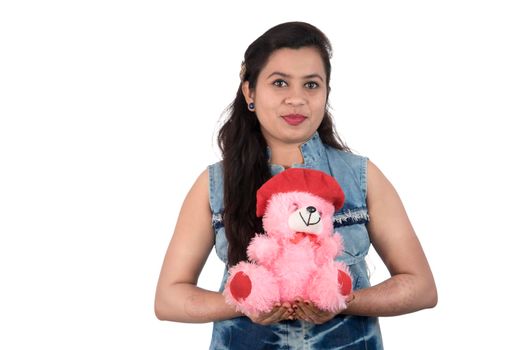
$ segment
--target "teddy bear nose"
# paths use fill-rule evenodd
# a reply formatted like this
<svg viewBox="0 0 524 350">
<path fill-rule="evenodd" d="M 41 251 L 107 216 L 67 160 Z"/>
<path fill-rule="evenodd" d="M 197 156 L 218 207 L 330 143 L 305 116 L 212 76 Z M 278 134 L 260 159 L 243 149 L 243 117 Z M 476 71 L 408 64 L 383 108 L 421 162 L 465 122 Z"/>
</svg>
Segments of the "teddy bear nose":
<svg viewBox="0 0 524 350">
<path fill-rule="evenodd" d="M 316 208 L 312 206 L 308 206 L 306 209 L 309 213 L 313 213 L 316 212 Z"/>
</svg>

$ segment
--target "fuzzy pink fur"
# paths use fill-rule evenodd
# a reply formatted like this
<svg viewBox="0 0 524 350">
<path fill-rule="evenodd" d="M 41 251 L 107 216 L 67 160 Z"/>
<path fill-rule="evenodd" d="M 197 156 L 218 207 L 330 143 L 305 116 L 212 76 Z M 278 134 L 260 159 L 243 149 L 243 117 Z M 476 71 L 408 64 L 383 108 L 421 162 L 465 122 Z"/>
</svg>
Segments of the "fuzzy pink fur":
<svg viewBox="0 0 524 350">
<path fill-rule="evenodd" d="M 277 193 L 272 196 L 268 203 L 263 219 L 263 226 L 266 231 L 268 236 L 278 238 L 292 237 L 295 233 L 288 225 L 288 217 L 293 210 L 298 206 L 303 206 L 307 203 L 316 204 L 317 209 L 322 213 L 324 218 L 332 218 L 334 212 L 334 208 L 332 204 L 315 195 L 304 192 L 288 192 L 286 193 Z M 333 234 L 333 227 L 331 223 L 324 219 L 324 223 L 323 232 L 318 236 L 323 237 L 329 236 Z"/>
<path fill-rule="evenodd" d="M 342 252 L 343 243 L 340 234 L 334 232 L 332 219 L 334 212 L 334 205 L 317 196 L 304 192 L 275 193 L 269 200 L 263 219 L 263 224 L 266 234 L 257 234 L 248 247 L 248 255 L 250 262 L 241 262 L 230 269 L 230 275 L 224 292 L 227 302 L 243 313 L 255 314 L 268 311 L 278 302 L 292 302 L 298 297 L 311 301 L 320 309 L 336 312 L 345 308 L 346 295 L 342 295 L 339 279 L 339 273 L 346 273 L 350 282 L 350 274 L 347 266 L 333 259 Z M 299 208 L 316 207 L 316 212 L 320 214 L 321 226 L 318 231 L 298 234 L 290 225 L 288 220 Z M 230 284 L 233 277 L 240 272 L 246 273 L 252 284 L 251 294 L 243 300 L 237 300 L 231 295 Z"/>
<path fill-rule="evenodd" d="M 267 312 L 271 310 L 275 304 L 279 302 L 280 298 L 279 293 L 279 287 L 273 274 L 262 266 L 256 265 L 252 263 L 241 262 L 230 269 L 229 273 L 230 277 L 227 282 L 224 292 L 227 304 L 235 305 L 237 310 L 247 314 L 257 314 L 261 312 Z M 242 300 L 236 300 L 231 293 L 230 288 L 230 283 L 235 274 L 240 272 L 243 272 L 250 277 L 252 285 L 251 294 L 246 298 Z"/>
<path fill-rule="evenodd" d="M 336 312 L 346 308 L 346 299 L 347 295 L 343 295 L 340 293 L 338 288 L 333 288 L 333 284 L 338 286 L 338 274 L 339 270 L 346 273 L 350 276 L 349 269 L 342 263 L 336 262 L 333 264 L 325 264 L 316 271 L 311 280 L 310 288 L 306 291 L 307 299 L 311 300 L 316 305 L 320 308 L 332 312 Z"/>
<path fill-rule="evenodd" d="M 266 235 L 259 234 L 254 237 L 250 243 L 247 250 L 248 258 L 253 262 L 258 263 L 264 266 L 271 266 L 280 253 L 280 246 L 276 245 L 274 240 Z"/>
</svg>

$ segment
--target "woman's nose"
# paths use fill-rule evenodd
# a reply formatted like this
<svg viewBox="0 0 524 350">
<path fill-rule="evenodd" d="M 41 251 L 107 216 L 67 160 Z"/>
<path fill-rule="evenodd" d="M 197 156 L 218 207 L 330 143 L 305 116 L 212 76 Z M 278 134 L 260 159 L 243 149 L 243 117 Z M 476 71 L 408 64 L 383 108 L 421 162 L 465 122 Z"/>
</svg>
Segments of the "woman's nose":
<svg viewBox="0 0 524 350">
<path fill-rule="evenodd" d="M 306 103 L 306 99 L 304 93 L 301 89 L 290 89 L 289 95 L 286 98 L 284 102 L 289 105 L 295 106 L 299 106 L 304 104 Z"/>
</svg>

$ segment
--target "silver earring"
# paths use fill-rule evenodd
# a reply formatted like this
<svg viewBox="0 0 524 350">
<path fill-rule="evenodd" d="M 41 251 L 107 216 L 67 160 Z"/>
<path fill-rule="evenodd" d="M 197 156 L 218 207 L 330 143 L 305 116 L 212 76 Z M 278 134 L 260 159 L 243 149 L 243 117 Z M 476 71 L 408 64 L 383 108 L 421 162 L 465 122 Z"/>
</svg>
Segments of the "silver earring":
<svg viewBox="0 0 524 350">
<path fill-rule="evenodd" d="M 252 102 L 248 104 L 248 108 L 250 111 L 254 111 L 255 109 L 255 104 Z"/>
</svg>

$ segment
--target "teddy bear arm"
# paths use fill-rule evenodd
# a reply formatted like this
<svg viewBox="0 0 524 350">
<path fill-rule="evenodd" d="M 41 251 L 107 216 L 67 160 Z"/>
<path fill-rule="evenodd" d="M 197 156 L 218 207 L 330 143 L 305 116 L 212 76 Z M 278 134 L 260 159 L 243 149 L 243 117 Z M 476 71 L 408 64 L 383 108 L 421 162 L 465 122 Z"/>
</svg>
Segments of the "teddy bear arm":
<svg viewBox="0 0 524 350">
<path fill-rule="evenodd" d="M 332 260 L 341 253 L 343 249 L 343 245 L 342 238 L 340 234 L 335 232 L 333 235 L 322 240 L 322 242 L 316 251 L 316 256 L 315 256 L 317 264 L 322 264 L 328 261 Z"/>
<path fill-rule="evenodd" d="M 251 242 L 248 247 L 247 253 L 250 260 L 258 263 L 262 265 L 269 265 L 275 260 L 279 253 L 280 244 L 276 240 L 269 237 L 265 235 L 256 235 Z"/>
</svg>

